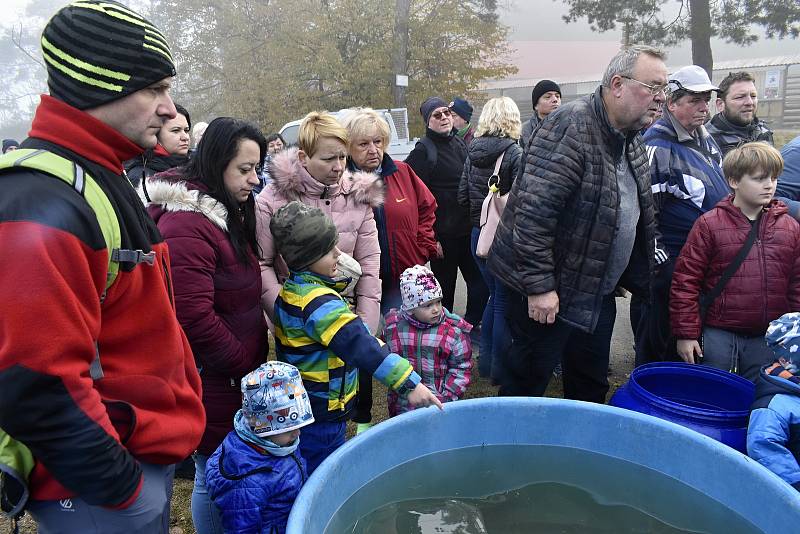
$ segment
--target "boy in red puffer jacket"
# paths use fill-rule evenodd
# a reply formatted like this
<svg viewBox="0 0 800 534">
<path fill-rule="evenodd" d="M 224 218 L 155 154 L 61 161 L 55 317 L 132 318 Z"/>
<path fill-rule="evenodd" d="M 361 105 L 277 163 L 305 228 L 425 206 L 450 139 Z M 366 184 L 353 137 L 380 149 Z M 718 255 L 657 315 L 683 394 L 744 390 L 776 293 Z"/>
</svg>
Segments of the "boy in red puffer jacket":
<svg viewBox="0 0 800 534">
<path fill-rule="evenodd" d="M 698 219 L 694 225 L 676 263 L 670 294 L 670 313 L 673 332 L 677 339 L 678 354 L 688 363 L 699 362 L 733 372 L 752 380 L 757 378 L 760 367 L 774 360 L 773 352 L 765 345 L 764 334 L 769 322 L 788 312 L 800 310 L 800 224 L 789 215 L 786 205 L 773 199 L 778 176 L 783 170 L 783 161 L 779 152 L 765 142 L 746 143 L 728 154 L 723 163 L 723 171 L 734 193 Z M 704 320 L 700 317 L 699 298 L 711 291 L 744 244 L 753 225 L 758 225 L 756 239 L 745 259 L 727 283 L 719 296 L 710 303 Z"/>
</svg>

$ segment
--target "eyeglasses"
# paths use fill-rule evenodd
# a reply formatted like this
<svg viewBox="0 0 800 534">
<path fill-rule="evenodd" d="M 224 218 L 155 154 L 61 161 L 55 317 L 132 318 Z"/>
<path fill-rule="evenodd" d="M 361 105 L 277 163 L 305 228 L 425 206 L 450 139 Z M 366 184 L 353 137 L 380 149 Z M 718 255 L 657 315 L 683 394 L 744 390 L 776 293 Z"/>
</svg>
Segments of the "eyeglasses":
<svg viewBox="0 0 800 534">
<path fill-rule="evenodd" d="M 444 110 L 437 111 L 432 113 L 432 117 L 438 120 L 440 120 L 444 117 L 450 117 L 453 113 L 448 109 Z"/>
<path fill-rule="evenodd" d="M 640 81 L 634 78 L 624 75 L 620 75 L 620 77 L 633 81 L 647 88 L 652 96 L 655 96 L 662 93 L 666 95 L 666 91 L 668 87 L 668 84 L 658 85 L 651 85 Z"/>
</svg>

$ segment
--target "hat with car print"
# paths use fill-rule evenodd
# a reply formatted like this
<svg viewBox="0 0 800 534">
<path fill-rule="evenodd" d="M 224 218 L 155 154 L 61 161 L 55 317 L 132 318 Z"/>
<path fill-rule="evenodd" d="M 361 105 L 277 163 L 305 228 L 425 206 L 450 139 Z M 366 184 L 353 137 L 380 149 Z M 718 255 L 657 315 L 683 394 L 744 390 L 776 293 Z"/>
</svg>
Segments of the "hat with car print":
<svg viewBox="0 0 800 534">
<path fill-rule="evenodd" d="M 250 430 L 258 437 L 265 437 L 294 430 L 310 424 L 314 422 L 309 398 L 303 384 L 299 370 L 290 364 L 276 361 L 268 361 L 242 378 L 241 382 L 242 400 L 242 414 Z"/>
<path fill-rule="evenodd" d="M 770 322 L 765 337 L 767 345 L 775 353 L 776 361 L 765 370 L 769 375 L 781 377 L 796 383 L 800 383 L 800 312 L 785 313 L 784 315 Z"/>
</svg>

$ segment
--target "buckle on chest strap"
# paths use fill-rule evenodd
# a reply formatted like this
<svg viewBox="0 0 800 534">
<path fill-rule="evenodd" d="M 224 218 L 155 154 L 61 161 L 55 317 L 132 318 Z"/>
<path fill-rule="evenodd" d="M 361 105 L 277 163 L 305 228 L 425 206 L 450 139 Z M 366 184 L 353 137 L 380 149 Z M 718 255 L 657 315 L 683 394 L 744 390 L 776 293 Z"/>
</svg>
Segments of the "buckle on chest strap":
<svg viewBox="0 0 800 534">
<path fill-rule="evenodd" d="M 147 263 L 152 266 L 154 265 L 156 256 L 154 251 L 151 251 L 145 254 L 142 250 L 120 249 L 114 249 L 112 252 L 112 261 L 119 262 L 124 262 L 138 264 L 143 263 Z"/>
</svg>

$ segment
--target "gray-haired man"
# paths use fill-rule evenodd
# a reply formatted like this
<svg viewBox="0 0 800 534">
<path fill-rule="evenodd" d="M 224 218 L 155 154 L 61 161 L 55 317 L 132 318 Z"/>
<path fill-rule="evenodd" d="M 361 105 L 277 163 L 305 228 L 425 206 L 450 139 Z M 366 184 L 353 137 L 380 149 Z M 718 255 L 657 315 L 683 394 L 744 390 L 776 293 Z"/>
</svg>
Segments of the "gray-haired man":
<svg viewBox="0 0 800 534">
<path fill-rule="evenodd" d="M 543 395 L 556 364 L 563 359 L 564 393 L 567 398 L 603 403 L 608 389 L 607 373 L 611 336 L 616 315 L 615 292 L 618 284 L 647 299 L 654 262 L 655 221 L 645 149 L 638 131 L 652 121 L 665 99 L 667 72 L 661 52 L 649 47 L 633 47 L 616 55 L 608 66 L 601 86 L 591 95 L 558 108 L 537 131 L 529 146 L 525 173 L 515 181 L 492 248 L 488 267 L 511 291 L 506 314 L 514 342 L 505 362 L 508 378 L 501 386 L 500 395 Z"/>
</svg>

